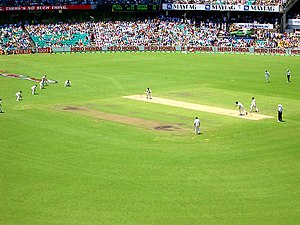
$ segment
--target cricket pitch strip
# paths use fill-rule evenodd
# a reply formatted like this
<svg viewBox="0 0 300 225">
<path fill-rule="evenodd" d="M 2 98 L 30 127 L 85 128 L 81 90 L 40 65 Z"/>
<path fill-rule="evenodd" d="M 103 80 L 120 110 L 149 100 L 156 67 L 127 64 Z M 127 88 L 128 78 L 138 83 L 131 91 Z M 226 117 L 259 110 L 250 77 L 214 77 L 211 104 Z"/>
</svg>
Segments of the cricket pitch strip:
<svg viewBox="0 0 300 225">
<path fill-rule="evenodd" d="M 133 95 L 129 96 L 123 96 L 123 98 L 141 101 L 152 103 L 161 104 L 170 106 L 177 107 L 199 111 L 207 112 L 216 114 L 230 116 L 244 119 L 253 120 L 258 120 L 274 118 L 271 116 L 255 113 L 248 113 L 248 115 L 246 115 L 240 116 L 238 110 L 239 109 L 233 110 L 222 108 L 211 106 L 197 104 L 174 100 L 163 98 L 156 97 L 152 97 L 152 99 L 148 99 L 143 95 Z"/>
</svg>

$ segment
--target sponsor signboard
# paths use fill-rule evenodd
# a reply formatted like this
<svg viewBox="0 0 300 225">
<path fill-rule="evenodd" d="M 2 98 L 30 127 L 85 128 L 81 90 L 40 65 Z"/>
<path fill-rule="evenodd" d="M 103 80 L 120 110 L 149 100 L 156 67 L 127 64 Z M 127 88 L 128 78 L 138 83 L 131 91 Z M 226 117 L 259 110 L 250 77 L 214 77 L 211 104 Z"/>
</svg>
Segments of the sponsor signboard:
<svg viewBox="0 0 300 225">
<path fill-rule="evenodd" d="M 286 49 L 282 48 L 259 48 L 249 47 L 217 46 L 162 46 L 152 45 L 150 46 L 118 46 L 100 47 L 96 46 L 92 47 L 56 47 L 51 49 L 49 48 L 44 48 L 36 49 L 35 52 L 46 53 L 50 53 L 81 52 L 123 52 L 128 51 L 132 52 L 137 51 L 151 51 L 174 52 L 178 51 L 191 52 L 200 52 L 221 53 L 225 53 L 256 54 L 265 54 L 288 55 L 300 55 L 300 48 L 293 48 L 295 49 L 290 48 Z M 32 53 L 32 50 L 16 50 L 10 54 L 28 54 Z"/>
<path fill-rule="evenodd" d="M 231 46 L 226 47 L 204 46 L 161 46 L 154 45 L 150 46 L 121 46 L 99 47 L 73 47 L 69 50 L 72 52 L 82 52 L 101 51 L 105 52 L 107 51 L 111 52 L 124 51 L 163 51 L 173 52 L 177 51 L 198 52 L 224 53 L 233 53 L 264 54 L 269 54 L 292 55 L 300 55 L 300 49 L 292 49 L 270 48 L 264 48 L 242 47 L 229 47 Z M 55 53 L 55 49 L 53 49 Z M 56 51 L 61 52 L 63 51 Z"/>
<path fill-rule="evenodd" d="M 264 48 L 242 47 L 229 47 L 231 46 L 226 47 L 204 46 L 161 46 L 153 45 L 151 46 L 123 46 L 99 47 L 78 47 L 70 48 L 71 52 L 80 52 L 101 51 L 105 52 L 107 51 L 111 52 L 124 51 L 161 51 L 166 52 L 164 51 L 173 52 L 177 51 L 196 52 L 200 52 L 221 53 L 239 53 L 246 54 L 244 53 L 253 54 L 265 54 L 288 55 L 300 55 L 300 49 L 292 49 L 270 48 Z"/>
<path fill-rule="evenodd" d="M 51 48 L 49 47 L 45 47 L 47 48 L 37 48 L 37 53 L 50 53 L 51 52 Z"/>
<path fill-rule="evenodd" d="M 296 55 L 300 55 L 300 49 L 291 49 L 290 51 L 291 53 L 289 54 Z"/>
<path fill-rule="evenodd" d="M 177 4 L 166 3 L 162 4 L 162 9 L 165 10 L 193 10 L 214 11 L 236 11 L 255 12 L 253 11 L 260 12 L 280 12 L 280 7 L 278 6 L 270 6 L 250 5 L 237 5 L 217 4 Z"/>
<path fill-rule="evenodd" d="M 300 26 L 300 19 L 289 19 L 288 21 L 288 25 L 295 26 Z"/>
<path fill-rule="evenodd" d="M 201 4 L 172 4 L 168 3 L 170 4 L 162 4 L 162 9 L 165 10 L 205 10 L 205 5 Z"/>
<path fill-rule="evenodd" d="M 102 51 L 102 47 L 71 47 L 70 50 L 72 52 L 91 52 L 98 51 Z"/>
<path fill-rule="evenodd" d="M 12 54 L 31 54 L 35 51 L 32 49 L 15 49 L 13 50 L 9 50 L 9 53 Z"/>
</svg>

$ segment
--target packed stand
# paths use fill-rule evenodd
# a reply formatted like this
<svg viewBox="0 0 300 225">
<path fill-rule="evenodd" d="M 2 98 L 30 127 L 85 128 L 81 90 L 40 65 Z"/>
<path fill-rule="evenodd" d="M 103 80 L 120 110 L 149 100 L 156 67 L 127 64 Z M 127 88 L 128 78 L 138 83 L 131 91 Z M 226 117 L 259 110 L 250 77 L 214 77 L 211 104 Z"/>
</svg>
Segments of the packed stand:
<svg viewBox="0 0 300 225">
<path fill-rule="evenodd" d="M 256 35 L 257 37 L 256 42 L 256 46 L 258 47 L 277 48 L 275 47 L 284 48 L 300 48 L 300 37 L 298 36 L 294 33 L 283 33 L 271 32 L 264 30 L 259 30 Z"/>
<path fill-rule="evenodd" d="M 253 36 L 246 38 L 238 38 L 232 37 L 231 33 L 227 28 L 227 24 L 223 23 L 203 22 L 197 23 L 190 21 L 185 23 L 181 21 L 144 20 L 146 21 L 126 22 L 105 22 L 93 23 L 94 31 L 93 37 L 94 37 L 96 45 L 100 47 L 119 46 L 138 46 L 142 45 L 147 46 L 155 45 L 160 46 L 181 46 L 181 45 L 194 47 L 199 46 L 220 46 L 224 47 L 228 46 L 239 47 L 270 47 L 275 48 L 279 47 L 284 48 L 288 48 L 299 47 L 299 38 L 292 35 L 282 34 L 267 30 L 253 30 Z"/>
<path fill-rule="evenodd" d="M 63 23 L 59 24 L 51 24 L 25 25 L 25 28 L 30 35 L 31 39 L 35 42 L 36 47 L 57 47 L 74 46 L 78 47 L 87 46 L 91 46 L 90 40 L 90 36 L 89 34 L 91 30 L 91 23 L 86 23 L 68 24 Z"/>
<path fill-rule="evenodd" d="M 23 30 L 21 26 L 17 25 L 11 25 L 4 27 L 0 28 L 0 50 L 11 51 L 9 50 L 23 49 L 27 49 L 32 47 L 32 46 L 30 38 L 27 33 Z"/>
<path fill-rule="evenodd" d="M 217 39 L 218 31 L 215 26 L 211 25 L 207 26 L 201 23 L 199 27 L 189 23 L 155 20 L 144 20 L 146 21 L 125 22 L 115 21 L 94 23 L 94 33 L 96 45 L 101 47 L 118 46 L 149 46 L 153 45 L 164 46 L 196 45 L 209 46 L 213 45 L 215 40 Z"/>
<path fill-rule="evenodd" d="M 71 24 L 64 23 L 54 24 L 25 25 L 25 33 L 21 27 L 9 26 L 0 30 L 1 39 L 0 48 L 17 48 L 21 49 L 30 47 L 30 38 L 34 43 L 35 47 L 65 47 L 69 46 L 76 47 L 89 47 L 93 46 L 104 47 L 111 47 L 115 46 L 119 47 L 134 46 L 159 46 L 164 47 L 169 46 L 173 47 L 178 46 L 196 47 L 205 46 L 230 47 L 253 47 L 276 48 L 300 48 L 300 38 L 293 33 L 278 33 L 274 30 L 262 29 L 246 29 L 229 25 L 224 22 L 205 22 L 185 21 L 178 19 L 166 20 L 152 19 L 154 20 L 130 21 L 120 21 L 90 22 Z"/>
</svg>

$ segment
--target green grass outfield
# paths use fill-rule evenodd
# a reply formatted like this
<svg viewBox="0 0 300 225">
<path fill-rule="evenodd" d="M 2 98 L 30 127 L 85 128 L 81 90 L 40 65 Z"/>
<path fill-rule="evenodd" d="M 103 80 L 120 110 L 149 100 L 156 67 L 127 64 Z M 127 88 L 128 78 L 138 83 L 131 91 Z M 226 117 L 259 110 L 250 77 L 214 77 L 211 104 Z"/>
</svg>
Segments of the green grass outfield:
<svg viewBox="0 0 300 225">
<path fill-rule="evenodd" d="M 300 223 L 300 57 L 208 54 L 156 53 L 111 53 L 79 54 L 46 54 L 0 56 L 0 70 L 39 78 L 44 74 L 60 83 L 47 86 L 45 90 L 37 90 L 38 95 L 34 96 L 30 94 L 31 81 L 0 77 L 0 94 L 5 113 L 0 114 L 0 225 L 28 224 L 45 224 L 148 225 L 295 225 Z M 121 96 L 143 93 L 148 86 L 155 96 L 188 102 L 233 109 L 235 101 L 241 101 L 249 111 L 251 97 L 255 96 L 261 113 L 275 118 L 255 121 L 126 99 Z M 88 115 L 80 115 L 61 109 L 66 106 L 79 106 L 111 114 L 116 114 L 164 124 L 181 124 L 176 131 L 163 131 L 101 119 Z M 192 124 L 195 116 L 199 116 L 202 123 L 202 135 L 195 136 Z M 276 117 L 278 103 L 284 106 L 283 118 L 285 123 L 278 123 Z M 15 92 L 23 90 L 23 100 L 16 103 Z M 286 68 L 291 70 L 291 83 L 286 83 Z M 270 71 L 270 83 L 266 83 L 264 73 L 266 69 Z M 72 88 L 65 88 L 63 82 L 69 78 L 72 83 Z"/>
</svg>

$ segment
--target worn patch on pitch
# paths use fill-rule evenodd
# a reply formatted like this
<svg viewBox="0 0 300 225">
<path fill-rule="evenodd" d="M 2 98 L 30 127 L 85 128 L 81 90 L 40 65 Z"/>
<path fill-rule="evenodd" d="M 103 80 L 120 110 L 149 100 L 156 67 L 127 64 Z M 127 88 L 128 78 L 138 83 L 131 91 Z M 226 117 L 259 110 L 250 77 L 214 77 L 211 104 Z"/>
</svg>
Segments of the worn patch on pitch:
<svg viewBox="0 0 300 225">
<path fill-rule="evenodd" d="M 211 106 L 197 104 L 180 101 L 169 99 L 164 98 L 152 97 L 152 99 L 147 99 L 145 96 L 141 95 L 132 95 L 130 96 L 123 96 L 123 98 L 131 99 L 141 101 L 152 103 L 161 104 L 170 106 L 184 108 L 199 111 L 207 112 L 216 114 L 229 116 L 241 118 L 251 120 L 259 120 L 272 118 L 274 117 L 266 115 L 255 113 L 248 113 L 248 115 L 246 115 L 240 116 L 238 110 L 233 110 L 222 108 Z"/>
<path fill-rule="evenodd" d="M 67 110 L 73 111 L 78 110 L 84 110 L 82 109 L 77 107 L 71 106 L 67 106 L 63 107 L 63 111 L 64 110 L 68 111 Z"/>
<path fill-rule="evenodd" d="M 185 130 L 184 126 L 186 125 L 184 124 L 169 124 L 138 118 L 127 116 L 115 114 L 108 113 L 82 106 L 62 106 L 55 108 L 60 110 L 61 111 L 68 112 L 89 117 L 98 119 L 103 120 L 111 121 L 120 123 L 143 128 L 150 129 L 165 131 L 174 131 Z"/>
</svg>

